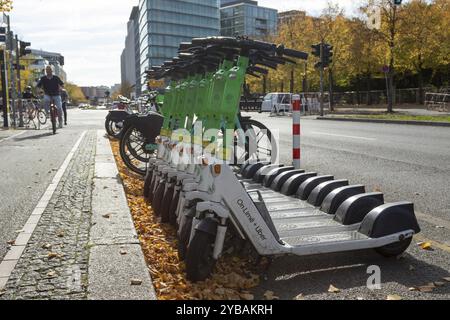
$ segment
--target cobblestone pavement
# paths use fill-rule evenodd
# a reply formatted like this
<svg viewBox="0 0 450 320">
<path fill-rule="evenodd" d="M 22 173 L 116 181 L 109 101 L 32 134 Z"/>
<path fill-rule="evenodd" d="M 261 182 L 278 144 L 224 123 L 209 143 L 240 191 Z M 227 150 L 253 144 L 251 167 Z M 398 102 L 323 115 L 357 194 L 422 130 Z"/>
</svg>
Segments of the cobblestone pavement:
<svg viewBox="0 0 450 320">
<path fill-rule="evenodd" d="M 4 294 L 0 299 L 50 299 L 55 300 L 76 299 L 86 299 L 87 295 L 89 248 L 89 232 L 91 225 L 91 205 L 92 183 L 94 172 L 94 162 L 96 143 L 96 131 L 88 131 L 75 154 L 31 238 L 22 256 L 14 270 L 6 286 Z"/>
</svg>

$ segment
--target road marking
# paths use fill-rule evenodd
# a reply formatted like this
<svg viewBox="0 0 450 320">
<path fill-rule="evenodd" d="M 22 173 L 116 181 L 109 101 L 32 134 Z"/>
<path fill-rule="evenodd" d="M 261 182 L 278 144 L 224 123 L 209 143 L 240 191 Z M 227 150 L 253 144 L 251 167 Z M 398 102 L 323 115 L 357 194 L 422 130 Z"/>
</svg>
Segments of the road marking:
<svg viewBox="0 0 450 320">
<path fill-rule="evenodd" d="M 312 132 L 313 134 L 324 135 L 338 137 L 342 137 L 346 138 L 357 139 L 369 141 L 375 141 L 378 139 L 372 138 L 363 137 L 355 136 L 350 136 L 346 135 L 334 134 L 322 132 L 318 132 L 314 131 L 316 132 Z"/>
<path fill-rule="evenodd" d="M 20 132 L 9 137 L 8 137 L 1 139 L 0 138 L 0 143 L 2 143 L 2 142 L 10 140 L 23 134 L 29 131 L 23 131 L 21 132 Z"/>
<path fill-rule="evenodd" d="M 449 230 L 450 230 L 450 222 L 446 220 L 426 214 L 419 212 L 416 211 L 415 213 L 417 217 L 417 218 L 435 226 L 441 226 Z"/>
<path fill-rule="evenodd" d="M 20 251 L 16 246 L 26 247 L 30 238 L 34 231 L 44 211 L 51 199 L 69 164 L 87 132 L 88 131 L 84 131 L 79 138 L 69 153 L 50 184 L 31 214 L 29 219 L 23 227 L 21 232 L 17 236 L 15 243 L 12 248 L 15 252 Z M 16 254 L 12 260 L 11 255 L 7 255 L 8 260 L 3 259 L 3 260 L 0 264 L 0 291 L 4 289 L 11 274 L 21 255 Z"/>
</svg>

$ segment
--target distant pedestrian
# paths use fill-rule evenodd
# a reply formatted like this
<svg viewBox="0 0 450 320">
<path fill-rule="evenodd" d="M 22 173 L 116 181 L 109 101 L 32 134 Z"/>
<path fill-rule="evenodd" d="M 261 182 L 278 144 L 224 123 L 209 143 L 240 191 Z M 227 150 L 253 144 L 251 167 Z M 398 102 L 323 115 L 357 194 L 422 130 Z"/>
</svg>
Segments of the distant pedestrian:
<svg viewBox="0 0 450 320">
<path fill-rule="evenodd" d="M 66 89 L 62 89 L 61 92 L 62 107 L 64 115 L 64 120 L 66 127 L 67 125 L 67 104 L 69 100 L 69 97 L 67 92 Z"/>
</svg>

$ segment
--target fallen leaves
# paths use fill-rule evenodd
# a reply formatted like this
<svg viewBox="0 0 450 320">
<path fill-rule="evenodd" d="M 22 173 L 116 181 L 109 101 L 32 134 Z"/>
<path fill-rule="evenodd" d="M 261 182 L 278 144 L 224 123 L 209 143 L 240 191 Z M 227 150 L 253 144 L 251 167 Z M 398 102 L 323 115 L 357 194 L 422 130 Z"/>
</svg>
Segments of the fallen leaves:
<svg viewBox="0 0 450 320">
<path fill-rule="evenodd" d="M 433 251 L 433 250 L 432 246 L 430 242 L 419 242 L 418 245 L 421 249 L 429 251 Z"/>
<path fill-rule="evenodd" d="M 65 234 L 64 230 L 61 230 L 57 232 L 57 237 L 61 238 L 65 236 Z"/>
<path fill-rule="evenodd" d="M 265 301 L 266 300 L 279 300 L 279 297 L 275 296 L 273 291 L 266 291 L 264 294 Z"/>
<path fill-rule="evenodd" d="M 118 142 L 111 140 L 111 146 L 114 154 L 121 178 L 124 184 L 128 204 L 147 264 L 159 300 L 254 300 L 254 296 L 249 290 L 260 284 L 260 276 L 251 272 L 255 267 L 253 263 L 248 257 L 242 258 L 225 254 L 217 263 L 215 271 L 211 277 L 203 282 L 191 283 L 186 279 L 184 262 L 179 260 L 178 253 L 178 243 L 176 231 L 172 226 L 160 223 L 143 196 L 143 182 L 141 177 L 131 174 L 120 158 Z M 272 300 L 279 298 L 273 293 L 266 296 Z M 126 253 L 122 248 L 121 253 Z"/>
<path fill-rule="evenodd" d="M 51 252 L 47 254 L 48 259 L 50 260 L 56 258 L 61 258 L 61 255 L 57 253 L 53 252 Z"/>
<path fill-rule="evenodd" d="M 393 295 L 388 295 L 386 299 L 387 300 L 389 300 L 396 301 L 404 299 L 400 296 L 395 294 Z"/>
<path fill-rule="evenodd" d="M 42 248 L 48 250 L 52 248 L 52 245 L 50 244 L 44 244 L 43 246 L 42 244 Z"/>
<path fill-rule="evenodd" d="M 143 281 L 139 279 L 131 279 L 131 285 L 135 286 L 139 286 L 142 285 Z"/>
<path fill-rule="evenodd" d="M 11 240 L 7 242 L 7 244 L 12 246 L 13 245 L 15 244 L 15 240 Z"/>
<path fill-rule="evenodd" d="M 56 272 L 55 271 L 51 271 L 47 273 L 47 277 L 54 278 L 57 276 Z"/>
<path fill-rule="evenodd" d="M 332 285 L 331 284 L 328 290 L 329 293 L 339 293 L 340 291 L 341 290 Z"/>
</svg>

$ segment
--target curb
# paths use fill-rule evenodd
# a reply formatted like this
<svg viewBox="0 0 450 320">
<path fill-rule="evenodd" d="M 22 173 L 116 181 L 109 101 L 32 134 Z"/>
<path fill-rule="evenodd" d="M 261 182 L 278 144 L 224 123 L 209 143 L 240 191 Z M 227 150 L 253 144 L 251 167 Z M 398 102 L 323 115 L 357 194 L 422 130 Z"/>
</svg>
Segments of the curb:
<svg viewBox="0 0 450 320">
<path fill-rule="evenodd" d="M 95 173 L 93 181 L 92 206 L 92 227 L 90 232 L 89 251 L 89 264 L 88 271 L 89 277 L 88 300 L 157 300 L 152 280 L 147 267 L 128 205 L 124 189 L 114 158 L 109 141 L 101 129 L 97 133 L 97 146 L 95 160 Z"/>
<path fill-rule="evenodd" d="M 450 123 L 446 122 L 421 121 L 411 120 L 392 120 L 374 119 L 352 118 L 325 117 L 317 117 L 316 120 L 340 121 L 353 122 L 379 123 L 388 124 L 392 124 L 415 125 L 430 126 L 441 127 L 450 127 Z"/>
</svg>

